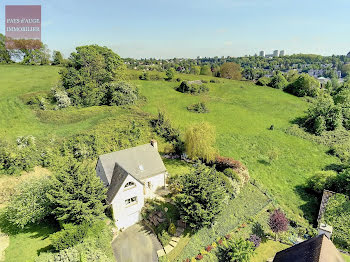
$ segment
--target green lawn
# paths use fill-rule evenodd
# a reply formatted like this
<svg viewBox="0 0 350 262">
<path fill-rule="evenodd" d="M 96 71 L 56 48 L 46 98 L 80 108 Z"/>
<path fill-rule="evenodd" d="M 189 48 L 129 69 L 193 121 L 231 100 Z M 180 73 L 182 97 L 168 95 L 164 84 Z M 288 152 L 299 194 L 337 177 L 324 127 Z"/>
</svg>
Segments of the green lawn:
<svg viewBox="0 0 350 262">
<path fill-rule="evenodd" d="M 349 255 L 341 254 L 345 261 L 346 262 L 350 262 L 350 256 Z"/>
<path fill-rule="evenodd" d="M 256 249 L 252 258 L 251 257 L 251 262 L 265 262 L 267 259 L 272 258 L 274 257 L 276 253 L 289 247 L 291 247 L 290 246 L 283 244 L 279 242 L 271 241 L 273 240 L 269 240 L 264 243 L 260 243 L 262 244 Z"/>
<path fill-rule="evenodd" d="M 221 155 L 235 158 L 246 164 L 253 179 L 255 179 L 268 190 L 293 219 L 303 222 L 306 216 L 310 221 L 316 217 L 318 207 L 315 198 L 305 193 L 303 187 L 306 181 L 315 171 L 320 170 L 333 163 L 339 163 L 339 160 L 326 154 L 327 148 L 323 146 L 314 144 L 304 139 L 288 135 L 284 131 L 296 117 L 302 116 L 309 105 L 301 99 L 272 88 L 256 86 L 248 82 L 238 81 L 222 80 L 220 84 L 208 84 L 212 90 L 207 94 L 199 96 L 180 93 L 174 90 L 178 83 L 156 81 L 134 81 L 140 86 L 141 94 L 147 97 L 147 102 L 143 108 L 147 113 L 156 114 L 159 108 L 166 111 L 175 127 L 179 127 L 182 131 L 191 124 L 201 121 L 207 121 L 216 127 L 217 139 L 216 146 L 219 150 Z M 210 113 L 206 114 L 198 114 L 187 111 L 186 106 L 200 101 L 206 100 Z M 277 153 L 278 158 L 271 162 L 268 155 L 272 152 Z M 275 130 L 268 130 L 273 123 Z"/>
<path fill-rule="evenodd" d="M 20 230 L 19 232 L 9 234 L 10 238 L 9 246 L 5 251 L 5 262 L 29 262 L 33 261 L 41 253 L 39 252 L 44 252 L 50 249 L 50 245 L 51 243 L 48 237 L 58 229 L 56 227 L 46 223 L 42 223 L 44 224 L 35 225 L 28 228 L 24 230 Z M 3 231 L 7 233 L 9 232 Z"/>
</svg>

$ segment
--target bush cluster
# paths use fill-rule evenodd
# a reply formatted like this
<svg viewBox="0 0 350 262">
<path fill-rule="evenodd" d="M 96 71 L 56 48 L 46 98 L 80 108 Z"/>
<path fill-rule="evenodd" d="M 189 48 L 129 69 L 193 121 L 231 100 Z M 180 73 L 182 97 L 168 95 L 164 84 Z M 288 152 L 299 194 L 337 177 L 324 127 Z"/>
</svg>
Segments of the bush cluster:
<svg viewBox="0 0 350 262">
<path fill-rule="evenodd" d="M 317 135 L 321 135 L 325 131 L 332 131 L 344 126 L 343 125 L 343 118 L 344 120 L 343 111 L 341 105 L 336 105 L 333 100 L 333 98 L 329 95 L 327 95 L 318 97 L 311 107 L 309 108 L 308 112 L 307 117 L 303 124 L 307 129 L 309 131 Z"/>
<path fill-rule="evenodd" d="M 209 111 L 209 110 L 204 102 L 200 102 L 200 103 L 193 104 L 187 107 L 187 110 L 192 112 L 199 113 L 208 113 Z"/>
<path fill-rule="evenodd" d="M 315 192 L 319 194 L 323 192 L 324 189 L 348 195 L 350 195 L 350 168 L 347 168 L 343 170 L 338 174 L 333 171 L 320 171 L 316 173 L 309 179 L 308 183 L 308 187 Z"/>
<path fill-rule="evenodd" d="M 316 97 L 320 92 L 320 84 L 317 79 L 316 79 L 309 75 L 305 73 L 303 73 L 293 82 L 286 86 L 284 90 L 285 91 L 296 96 L 301 97 L 308 96 L 312 97 Z"/>
<path fill-rule="evenodd" d="M 77 262 L 86 261 L 107 262 L 112 261 L 114 257 L 112 252 L 110 243 L 112 238 L 112 233 L 109 227 L 105 223 L 105 221 L 97 221 L 97 222 L 89 226 L 84 238 L 78 241 L 79 243 L 73 246 L 66 249 L 61 250 L 57 253 L 41 253 L 39 257 L 34 262 Z M 66 243 L 68 241 L 64 240 Z"/>
<path fill-rule="evenodd" d="M 130 126 L 120 128 L 110 125 L 107 133 L 105 125 L 102 130 L 97 129 L 84 133 L 72 136 L 61 140 L 49 139 L 38 140 L 31 136 L 18 137 L 16 143 L 0 142 L 0 173 L 15 174 L 24 171 L 29 171 L 34 167 L 39 165 L 45 167 L 49 167 L 54 170 L 65 164 L 70 159 L 81 161 L 88 159 L 93 159 L 103 153 L 118 149 L 123 149 L 134 145 L 141 138 L 141 131 L 140 124 L 136 125 L 135 121 L 132 121 Z"/>
<path fill-rule="evenodd" d="M 56 87 L 57 88 L 53 88 L 52 91 L 54 99 L 57 105 L 57 109 L 60 109 L 68 107 L 71 105 L 71 101 L 66 92 L 67 91 L 65 91 L 61 89 Z"/>
<path fill-rule="evenodd" d="M 182 93 L 198 94 L 206 92 L 210 91 L 208 90 L 210 89 L 199 80 L 195 81 L 184 81 L 175 89 L 178 91 Z"/>
<path fill-rule="evenodd" d="M 219 171 L 225 172 L 225 170 L 226 170 L 226 174 L 232 178 L 234 177 L 234 175 L 229 173 L 226 169 L 231 169 L 237 174 L 239 178 L 238 181 L 244 185 L 245 184 L 249 181 L 250 177 L 248 169 L 244 166 L 244 164 L 239 161 L 232 158 L 227 157 L 217 156 L 214 163 Z"/>
<path fill-rule="evenodd" d="M 266 77 L 262 77 L 258 79 L 256 83 L 257 85 L 262 86 L 268 86 L 271 80 L 270 78 Z"/>
<path fill-rule="evenodd" d="M 130 83 L 123 81 L 119 82 L 116 82 L 105 84 L 104 89 L 105 87 L 105 95 L 102 99 L 101 103 L 99 104 L 108 105 L 117 105 L 115 106 L 134 104 L 138 98 L 138 90 L 135 86 Z"/>
<path fill-rule="evenodd" d="M 184 143 L 181 141 L 180 134 L 179 130 L 173 127 L 172 126 L 171 122 L 164 112 L 160 111 L 159 111 L 156 119 L 151 120 L 151 124 L 157 134 L 162 137 L 168 142 L 170 142 L 173 146 L 175 153 L 180 154 L 184 151 Z"/>
<path fill-rule="evenodd" d="M 72 224 L 63 224 L 63 228 L 59 231 L 55 233 L 50 235 L 51 244 L 57 251 L 66 249 L 72 247 L 77 244 L 82 242 L 85 237 L 86 237 L 88 229 L 89 229 L 90 225 L 86 223 L 76 225 Z"/>
<path fill-rule="evenodd" d="M 349 197 L 341 194 L 336 194 L 329 199 L 326 208 L 322 221 L 333 226 L 333 232 L 332 239 L 336 245 L 345 250 L 350 251 L 350 225 L 349 221 L 350 213 L 350 202 Z"/>
</svg>

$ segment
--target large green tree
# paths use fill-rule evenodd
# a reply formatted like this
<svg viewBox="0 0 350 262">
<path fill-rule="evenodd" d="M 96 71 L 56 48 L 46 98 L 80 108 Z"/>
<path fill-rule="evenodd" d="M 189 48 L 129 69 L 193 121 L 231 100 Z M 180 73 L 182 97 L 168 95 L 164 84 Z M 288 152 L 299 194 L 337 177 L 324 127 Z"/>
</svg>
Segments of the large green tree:
<svg viewBox="0 0 350 262">
<path fill-rule="evenodd" d="M 71 223 L 80 224 L 85 221 L 87 222 L 91 222 L 98 217 L 103 216 L 105 208 L 104 201 L 106 197 L 106 190 L 100 180 L 96 175 L 93 168 L 85 164 L 76 164 L 69 166 L 52 177 L 52 185 L 47 195 L 53 207 L 53 213 L 59 221 L 66 223 Z"/>
<path fill-rule="evenodd" d="M 200 70 L 200 75 L 212 75 L 211 67 L 208 65 L 203 65 Z"/>
<path fill-rule="evenodd" d="M 213 161 L 215 159 L 217 152 L 214 146 L 216 138 L 215 128 L 206 122 L 201 122 L 191 126 L 186 130 L 185 137 L 185 146 L 186 152 L 189 157 L 194 160 L 199 159 L 209 162 Z"/>
<path fill-rule="evenodd" d="M 284 89 L 288 84 L 288 82 L 283 75 L 280 72 L 278 73 L 274 76 L 272 78 L 270 84 L 269 82 L 269 86 L 270 86 L 277 89 Z"/>
<path fill-rule="evenodd" d="M 7 220 L 12 224 L 20 228 L 24 228 L 26 225 L 39 222 L 51 213 L 50 202 L 46 195 L 50 188 L 50 182 L 48 178 L 44 178 L 40 179 L 32 179 L 28 181 L 24 182 L 17 188 L 17 192 L 11 199 L 10 203 L 6 208 L 5 213 Z"/>
<path fill-rule="evenodd" d="M 229 197 L 219 180 L 218 176 L 214 168 L 208 168 L 205 166 L 200 164 L 194 171 L 183 176 L 181 181 L 182 187 L 181 193 L 177 195 L 176 200 L 177 205 L 184 220 L 188 223 L 191 228 L 198 229 L 205 226 L 209 226 L 214 222 L 215 218 L 222 210 Z"/>
<path fill-rule="evenodd" d="M 301 97 L 308 96 L 315 97 L 319 94 L 320 90 L 320 83 L 316 79 L 309 75 L 304 73 L 299 76 L 296 80 L 285 88 L 285 91 L 290 93 L 296 96 Z"/>
<path fill-rule="evenodd" d="M 231 79 L 236 80 L 241 80 L 242 76 L 241 71 L 241 67 L 237 64 L 233 62 L 228 62 L 230 63 L 224 63 L 220 68 L 220 76 L 223 78 Z"/>
<path fill-rule="evenodd" d="M 334 130 L 342 126 L 343 120 L 342 110 L 341 106 L 334 104 L 333 98 L 329 95 L 325 95 L 317 98 L 313 105 L 309 108 L 307 118 L 304 124 L 308 129 L 308 130 L 317 135 L 322 135 L 323 131 L 330 130 Z"/>
<path fill-rule="evenodd" d="M 66 66 L 60 73 L 61 75 L 62 85 L 66 90 L 74 105 L 91 106 L 100 104 L 105 92 L 104 88 L 104 84 L 117 80 L 123 79 L 124 75 L 124 65 L 122 59 L 110 49 L 96 45 L 91 45 L 87 46 L 81 46 L 76 48 L 76 52 L 73 52 L 69 58 Z"/>
<path fill-rule="evenodd" d="M 64 59 L 62 53 L 60 51 L 56 51 L 56 49 L 53 53 L 53 56 L 52 65 L 60 65 L 64 63 Z"/>
</svg>

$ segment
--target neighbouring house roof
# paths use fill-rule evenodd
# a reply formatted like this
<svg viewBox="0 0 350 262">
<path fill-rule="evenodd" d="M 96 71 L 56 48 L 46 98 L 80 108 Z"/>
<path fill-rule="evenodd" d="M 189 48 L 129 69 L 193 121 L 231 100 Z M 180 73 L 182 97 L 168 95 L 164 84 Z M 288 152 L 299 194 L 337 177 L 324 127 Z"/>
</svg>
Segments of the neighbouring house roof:
<svg viewBox="0 0 350 262">
<path fill-rule="evenodd" d="M 345 262 L 341 255 L 337 249 L 334 245 L 331 240 L 330 240 L 323 234 L 305 241 L 287 249 L 281 251 L 277 253 L 273 261 L 274 262 L 297 262 L 295 261 L 302 262 Z"/>
</svg>

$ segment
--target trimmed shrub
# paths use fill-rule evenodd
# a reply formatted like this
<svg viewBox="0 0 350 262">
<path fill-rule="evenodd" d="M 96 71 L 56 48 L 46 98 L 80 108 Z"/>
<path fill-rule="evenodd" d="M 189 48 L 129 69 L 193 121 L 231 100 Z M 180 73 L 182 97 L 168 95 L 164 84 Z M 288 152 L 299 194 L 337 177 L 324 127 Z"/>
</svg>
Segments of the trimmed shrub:
<svg viewBox="0 0 350 262">
<path fill-rule="evenodd" d="M 168 230 L 168 233 L 171 235 L 175 235 L 176 231 L 176 225 L 175 227 L 174 223 L 170 223 Z"/>
<path fill-rule="evenodd" d="M 79 251 L 74 248 L 67 248 L 69 249 L 62 250 L 58 253 L 56 254 L 50 253 L 46 253 L 40 254 L 40 256 L 34 260 L 36 261 L 34 262 L 81 262 L 80 257 Z"/>
<path fill-rule="evenodd" d="M 335 156 L 339 158 L 342 161 L 346 163 L 350 163 L 350 145 L 345 143 L 341 143 L 332 146 L 329 152 L 330 153 Z"/>
<path fill-rule="evenodd" d="M 242 182 L 241 179 L 241 177 L 231 168 L 226 168 L 223 172 L 224 174 L 233 180 L 235 180 L 240 183 Z"/>
</svg>

